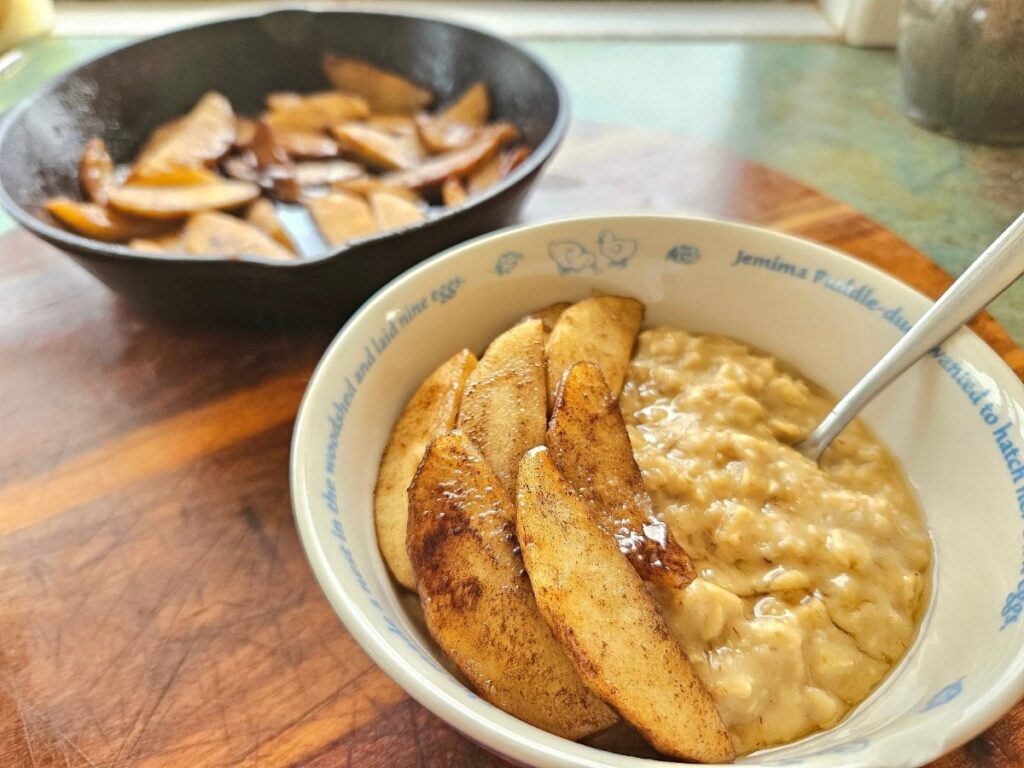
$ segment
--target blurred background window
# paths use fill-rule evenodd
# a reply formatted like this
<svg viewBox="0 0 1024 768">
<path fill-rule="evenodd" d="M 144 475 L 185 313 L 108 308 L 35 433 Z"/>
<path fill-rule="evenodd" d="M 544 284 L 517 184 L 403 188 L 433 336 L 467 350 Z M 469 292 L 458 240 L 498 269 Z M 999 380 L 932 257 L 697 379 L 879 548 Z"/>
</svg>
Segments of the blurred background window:
<svg viewBox="0 0 1024 768">
<path fill-rule="evenodd" d="M 427 0 L 310 1 L 300 5 L 316 9 L 369 9 L 428 14 L 484 28 L 514 37 L 633 38 L 806 38 L 833 39 L 860 46 L 892 46 L 895 42 L 900 0 L 743 0 L 648 0 L 641 2 L 578 0 L 492 0 L 431 2 Z M 171 28 L 280 7 L 278 0 L 57 0 L 57 33 L 67 35 L 152 34 Z M 15 4 L 39 0 L 9 0 Z"/>
</svg>

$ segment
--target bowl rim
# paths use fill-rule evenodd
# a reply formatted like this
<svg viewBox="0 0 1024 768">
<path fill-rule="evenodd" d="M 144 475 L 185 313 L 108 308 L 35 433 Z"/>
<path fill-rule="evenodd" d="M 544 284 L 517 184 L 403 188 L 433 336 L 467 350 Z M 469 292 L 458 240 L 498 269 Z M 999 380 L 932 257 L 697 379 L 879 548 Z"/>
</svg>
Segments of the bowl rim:
<svg viewBox="0 0 1024 768">
<path fill-rule="evenodd" d="M 15 123 L 40 100 L 82 69 L 108 57 L 195 29 L 292 16 L 355 16 L 384 18 L 434 24 L 482 36 L 490 44 L 505 45 L 537 67 L 554 88 L 556 99 L 556 115 L 550 129 L 522 163 L 492 187 L 453 208 L 445 208 L 438 214 L 400 229 L 356 239 L 313 256 L 288 261 L 248 254 L 218 257 L 138 251 L 118 243 L 106 243 L 76 234 L 49 222 L 18 204 L 7 190 L 0 175 L 0 205 L 21 227 L 56 246 L 113 260 L 199 265 L 224 264 L 248 265 L 269 269 L 300 269 L 358 253 L 365 244 L 384 244 L 465 214 L 516 187 L 542 168 L 565 138 L 570 123 L 570 101 L 565 85 L 551 66 L 517 42 L 471 25 L 414 14 L 341 9 L 319 10 L 303 8 L 284 8 L 261 13 L 233 16 L 206 23 L 183 26 L 119 46 L 96 55 L 51 78 L 0 118 L 0 155 Z"/>
<path fill-rule="evenodd" d="M 509 755 L 518 760 L 558 760 L 560 765 L 587 768 L 610 766 L 617 768 L 653 768 L 687 763 L 633 757 L 588 747 L 600 755 L 608 755 L 606 762 L 556 751 L 529 737 L 533 726 L 513 718 L 527 733 L 511 730 L 506 724 L 478 714 L 424 677 L 412 655 L 404 655 L 389 645 L 367 619 L 337 578 L 315 529 L 303 474 L 305 436 L 311 427 L 313 394 L 325 386 L 327 364 L 351 329 L 383 294 L 418 279 L 422 273 L 491 241 L 526 232 L 567 224 L 670 221 L 681 224 L 696 223 L 746 231 L 813 248 L 862 267 L 883 283 L 911 293 L 932 305 L 934 300 L 879 267 L 824 243 L 764 227 L 715 217 L 665 213 L 610 213 L 555 218 L 525 225 L 515 225 L 473 238 L 443 251 L 411 267 L 377 290 L 349 317 L 325 349 L 306 385 L 295 420 L 289 457 L 289 483 L 294 518 L 301 545 L 318 584 L 344 626 L 367 655 L 411 697 L 461 733 L 501 755 Z M 914 757 L 915 765 L 924 765 L 954 750 L 997 723 L 1024 695 L 1024 649 L 1004 668 L 1000 686 L 979 693 L 971 712 L 959 719 L 954 740 L 940 746 L 934 740 L 918 741 L 920 753 Z M 999 360 L 1013 376 L 1018 401 L 1024 403 L 1024 383 L 995 351 L 967 325 L 958 332 L 966 332 Z M 751 765 L 759 765 L 758 757 L 762 754 L 771 761 L 770 752 L 789 744 L 754 753 Z M 899 663 L 903 663 L 922 638 L 919 631 L 913 645 Z M 558 737 L 539 731 L 553 739 Z"/>
</svg>

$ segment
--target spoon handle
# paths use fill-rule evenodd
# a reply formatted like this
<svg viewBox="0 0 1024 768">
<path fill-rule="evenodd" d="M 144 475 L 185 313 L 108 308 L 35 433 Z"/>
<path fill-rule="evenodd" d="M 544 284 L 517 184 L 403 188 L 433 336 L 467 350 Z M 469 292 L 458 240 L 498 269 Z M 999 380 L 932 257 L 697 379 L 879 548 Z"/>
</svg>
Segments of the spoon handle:
<svg viewBox="0 0 1024 768">
<path fill-rule="evenodd" d="M 857 384 L 842 398 L 825 418 L 797 447 L 807 457 L 817 461 L 831 442 L 872 399 L 913 364 L 969 321 L 1024 273 L 1024 214 L 1020 215 L 968 268 L 941 297 Z"/>
</svg>

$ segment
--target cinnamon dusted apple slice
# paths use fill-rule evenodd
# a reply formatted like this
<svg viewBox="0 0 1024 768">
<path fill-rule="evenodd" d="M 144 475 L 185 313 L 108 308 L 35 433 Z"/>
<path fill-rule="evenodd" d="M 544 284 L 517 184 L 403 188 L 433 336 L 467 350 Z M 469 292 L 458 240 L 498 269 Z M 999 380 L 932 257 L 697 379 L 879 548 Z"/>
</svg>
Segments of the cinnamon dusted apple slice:
<svg viewBox="0 0 1024 768">
<path fill-rule="evenodd" d="M 126 215 L 94 203 L 85 203 L 63 198 L 54 198 L 45 202 L 45 209 L 61 224 L 75 232 L 89 238 L 106 242 L 123 242 L 137 238 L 151 238 L 168 233 L 177 226 L 174 222 L 159 221 Z"/>
<path fill-rule="evenodd" d="M 466 183 L 466 190 L 469 195 L 473 195 L 483 191 L 497 183 L 503 176 L 501 156 L 497 154 L 468 177 Z"/>
<path fill-rule="evenodd" d="M 527 315 L 526 318 L 536 318 L 541 320 L 546 334 L 550 334 L 562 313 L 571 305 L 569 302 L 558 302 L 537 310 Z"/>
<path fill-rule="evenodd" d="M 295 179 L 301 187 L 323 186 L 364 177 L 366 172 L 362 166 L 345 160 L 337 159 L 310 161 L 299 162 L 294 164 L 294 171 Z"/>
<path fill-rule="evenodd" d="M 443 182 L 441 190 L 442 202 L 447 207 L 452 207 L 460 204 L 465 201 L 467 194 L 465 189 L 460 180 L 454 177 L 450 177 Z"/>
<path fill-rule="evenodd" d="M 287 202 L 299 202 L 302 192 L 291 157 L 284 147 L 278 140 L 278 135 L 265 121 L 261 120 L 256 122 L 251 150 L 256 162 L 259 183 L 268 193 L 277 199 Z"/>
<path fill-rule="evenodd" d="M 202 212 L 190 218 L 182 232 L 181 241 L 183 252 L 199 255 L 234 257 L 245 255 L 256 255 L 274 259 L 289 260 L 296 256 L 258 228 L 235 217 L 217 212 Z"/>
<path fill-rule="evenodd" d="M 517 137 L 518 133 L 516 127 L 506 123 L 496 123 L 479 130 L 472 143 L 461 149 L 427 158 L 417 167 L 409 170 L 394 172 L 383 177 L 386 182 L 418 189 L 440 186 L 449 177 L 462 178 L 472 173 L 493 157 L 503 146 Z"/>
<path fill-rule="evenodd" d="M 414 168 L 418 163 L 420 158 L 415 149 L 409 142 L 388 132 L 357 123 L 346 123 L 333 127 L 332 132 L 340 147 L 344 149 L 369 165 L 386 170 L 400 170 Z"/>
<path fill-rule="evenodd" d="M 526 451 L 544 443 L 546 423 L 544 347 L 544 332 L 540 319 L 526 319 L 497 337 L 488 348 L 467 382 L 459 415 L 458 426 L 477 446 L 500 480 L 504 489 L 512 496 L 516 486 L 516 476 L 521 458 Z"/>
<path fill-rule="evenodd" d="M 90 201 L 99 205 L 107 204 L 109 190 L 114 184 L 114 165 L 105 143 L 102 139 L 97 137 L 89 140 L 84 147 L 80 160 L 79 169 L 79 181 L 86 198 Z"/>
<path fill-rule="evenodd" d="M 577 302 L 562 313 L 549 336 L 547 343 L 549 406 L 554 405 L 556 387 L 567 370 L 574 364 L 581 361 L 593 362 L 599 367 L 612 394 L 617 398 L 621 392 L 632 350 L 644 313 L 644 305 L 635 299 L 616 296 L 598 296 Z"/>
<path fill-rule="evenodd" d="M 121 212 L 145 218 L 162 219 L 173 219 L 204 211 L 233 209 L 251 202 L 259 196 L 259 187 L 253 184 L 229 180 L 219 180 L 213 183 L 182 186 L 157 186 L 130 184 L 113 188 L 109 194 L 110 205 Z"/>
<path fill-rule="evenodd" d="M 416 129 L 413 116 L 401 114 L 375 114 L 370 116 L 363 121 L 367 126 L 387 132 L 393 135 L 406 137 L 415 135 Z"/>
<path fill-rule="evenodd" d="M 192 166 L 211 165 L 228 151 L 234 143 L 236 135 L 236 120 L 229 101 L 219 93 L 212 91 L 202 97 L 187 115 L 175 121 L 153 136 L 137 158 L 132 170 L 132 174 L 165 170 L 178 166 Z"/>
<path fill-rule="evenodd" d="M 281 222 L 273 203 L 268 199 L 260 198 L 252 204 L 246 214 L 246 221 L 269 236 L 292 253 L 296 252 L 295 247 Z"/>
<path fill-rule="evenodd" d="M 374 512 L 378 544 L 385 562 L 397 581 L 411 590 L 416 590 L 416 581 L 406 544 L 409 514 L 407 490 L 430 442 L 451 430 L 455 424 L 466 379 L 478 362 L 470 350 L 462 350 L 444 362 L 426 378 L 409 401 L 392 430 L 380 464 L 374 494 Z"/>
<path fill-rule="evenodd" d="M 354 239 L 367 236 L 376 232 L 378 227 L 367 202 L 357 195 L 346 192 L 333 192 L 325 196 L 307 198 L 305 203 L 310 212 L 317 227 L 328 243 L 332 246 L 337 246 Z"/>
<path fill-rule="evenodd" d="M 654 600 L 633 568 L 619 550 L 614 539 L 598 526 L 584 501 L 575 494 L 551 460 L 543 446 L 526 454 L 518 475 L 517 534 L 538 607 L 587 686 L 641 732 L 659 752 L 672 757 L 703 762 L 729 762 L 735 757 L 733 747 L 715 703 L 665 624 Z"/>
<path fill-rule="evenodd" d="M 163 169 L 144 169 L 132 175 L 132 184 L 148 186 L 184 186 L 215 183 L 222 179 L 217 174 L 204 167 L 175 166 Z"/>
<path fill-rule="evenodd" d="M 501 156 L 502 170 L 503 176 L 507 176 L 527 159 L 531 153 L 530 148 L 524 145 L 519 145 L 503 151 Z"/>
<path fill-rule="evenodd" d="M 275 140 L 291 158 L 298 160 L 305 159 L 311 160 L 332 158 L 337 156 L 339 149 L 336 141 L 322 132 L 287 128 L 272 129 Z"/>
<path fill-rule="evenodd" d="M 421 208 L 397 195 L 382 191 L 369 194 L 370 206 L 380 231 L 398 229 L 423 220 L 425 216 Z"/>
<path fill-rule="evenodd" d="M 154 152 L 169 140 L 179 128 L 188 115 L 186 114 L 169 120 L 156 127 L 150 134 L 143 144 L 141 148 L 136 154 L 136 161 Z M 244 120 L 244 118 L 236 118 L 236 132 L 239 126 L 239 121 Z"/>
<path fill-rule="evenodd" d="M 358 96 L 331 91 L 303 95 L 295 94 L 271 94 L 267 100 L 269 111 L 262 117 L 272 128 L 288 130 L 321 131 L 344 121 L 367 118 L 371 113 L 366 101 Z"/>
<path fill-rule="evenodd" d="M 474 139 L 477 129 L 485 124 L 490 112 L 490 94 L 485 84 L 478 82 L 470 86 L 457 100 L 437 114 L 433 115 L 424 113 L 416 116 L 416 126 L 423 144 L 431 153 L 446 152 L 466 146 Z"/>
<path fill-rule="evenodd" d="M 222 159 L 220 166 L 223 173 L 233 179 L 250 183 L 259 183 L 259 169 L 254 153 L 248 148 L 238 153 L 232 154 Z"/>
<path fill-rule="evenodd" d="M 478 133 L 476 127 L 466 123 L 453 120 L 444 119 L 438 116 L 424 113 L 416 116 L 415 125 L 420 140 L 425 148 L 432 153 L 442 153 L 462 148 L 471 143 Z"/>
<path fill-rule="evenodd" d="M 383 192 L 400 197 L 410 203 L 421 204 L 422 200 L 414 191 L 407 187 L 388 183 L 372 176 L 364 176 L 349 180 L 333 183 L 331 187 L 332 191 L 348 192 L 368 199 L 371 195 L 377 192 Z"/>
<path fill-rule="evenodd" d="M 247 149 L 251 144 L 254 138 L 256 121 L 250 118 L 240 117 L 236 117 L 235 121 L 236 125 L 236 134 L 233 146 L 237 149 Z"/>
<path fill-rule="evenodd" d="M 175 232 L 168 235 L 150 238 L 137 238 L 133 239 L 128 242 L 128 247 L 134 250 L 150 253 L 168 254 L 171 253 L 180 253 L 184 252 L 180 232 Z"/>
<path fill-rule="evenodd" d="M 598 367 L 594 363 L 582 362 L 571 366 L 560 383 L 547 434 L 547 444 L 551 458 L 578 497 L 586 502 L 600 527 L 617 541 L 620 549 L 644 580 L 675 589 L 682 589 L 696 577 L 696 569 L 688 553 L 678 544 L 667 525 L 654 515 L 652 502 L 644 486 L 641 472 L 636 462 L 621 412 Z"/>
<path fill-rule="evenodd" d="M 374 113 L 386 113 L 411 114 L 426 108 L 433 101 L 434 93 L 397 74 L 380 68 L 361 60 L 326 53 L 323 60 L 323 69 L 328 81 L 339 91 L 364 98 Z"/>
<path fill-rule="evenodd" d="M 466 186 L 468 194 L 473 195 L 481 192 L 493 186 L 512 172 L 529 154 L 529 149 L 522 146 L 503 151 L 491 159 L 468 177 Z"/>
<path fill-rule="evenodd" d="M 484 82 L 476 82 L 467 88 L 453 103 L 442 109 L 438 116 L 442 120 L 461 123 L 475 127 L 484 126 L 489 116 L 491 107 L 489 90 Z"/>
<path fill-rule="evenodd" d="M 580 739 L 616 723 L 617 716 L 587 689 L 541 615 L 525 573 L 515 537 L 514 506 L 488 464 L 464 434 L 455 431 L 435 440 L 429 447 L 409 489 L 408 547 L 427 626 L 437 643 L 483 698 L 517 718 L 564 738 Z"/>
</svg>

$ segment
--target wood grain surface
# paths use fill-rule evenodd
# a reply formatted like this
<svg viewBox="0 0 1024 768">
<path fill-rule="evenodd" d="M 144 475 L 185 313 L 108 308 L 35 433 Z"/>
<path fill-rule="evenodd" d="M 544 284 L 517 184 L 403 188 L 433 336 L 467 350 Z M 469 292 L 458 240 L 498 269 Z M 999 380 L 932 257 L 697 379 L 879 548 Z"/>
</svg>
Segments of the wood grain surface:
<svg viewBox="0 0 1024 768">
<path fill-rule="evenodd" d="M 183 329 L 162 325 L 136 313 L 50 247 L 19 231 L 0 239 L 0 766 L 272 766 L 466 767 L 503 765 L 415 703 L 367 658 L 334 615 L 308 570 L 294 530 L 287 484 L 287 460 L 293 419 L 307 379 L 334 331 L 286 335 Z M 645 210 L 688 212 L 762 224 L 829 244 L 876 264 L 933 297 L 951 280 L 922 254 L 854 210 L 771 170 L 675 137 L 629 129 L 586 126 L 574 130 L 527 207 L 526 220 L 600 211 Z M 937 764 L 947 768 L 1024 765 L 1024 708 L 1020 705 L 993 728 Z M 974 327 L 1019 374 L 1024 373 L 1024 352 L 986 315 Z"/>
</svg>

